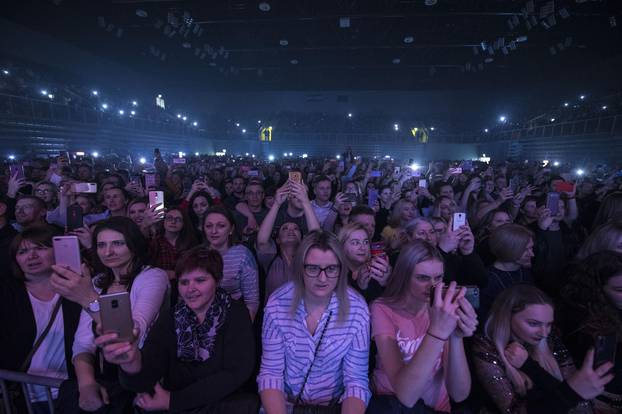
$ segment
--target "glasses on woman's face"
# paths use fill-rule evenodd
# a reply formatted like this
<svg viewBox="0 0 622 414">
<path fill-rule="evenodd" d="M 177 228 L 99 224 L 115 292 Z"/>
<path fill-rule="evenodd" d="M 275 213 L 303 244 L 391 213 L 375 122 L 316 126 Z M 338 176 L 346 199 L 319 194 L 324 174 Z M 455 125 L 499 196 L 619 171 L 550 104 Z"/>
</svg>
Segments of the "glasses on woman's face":
<svg viewBox="0 0 622 414">
<path fill-rule="evenodd" d="M 314 278 L 318 277 L 323 270 L 327 278 L 337 278 L 340 272 L 341 266 L 337 265 L 331 265 L 324 267 L 318 265 L 310 264 L 305 264 L 304 266 L 305 274 L 309 277 Z"/>
<path fill-rule="evenodd" d="M 165 219 L 166 222 L 171 223 L 182 223 L 184 218 L 180 217 L 166 216 Z"/>
</svg>

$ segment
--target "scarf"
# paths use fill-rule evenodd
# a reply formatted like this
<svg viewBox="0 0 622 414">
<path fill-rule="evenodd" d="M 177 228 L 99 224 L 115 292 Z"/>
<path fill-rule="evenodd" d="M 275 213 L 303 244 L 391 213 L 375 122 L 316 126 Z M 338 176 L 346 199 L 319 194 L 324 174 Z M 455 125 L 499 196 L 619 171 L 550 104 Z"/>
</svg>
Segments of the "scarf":
<svg viewBox="0 0 622 414">
<path fill-rule="evenodd" d="M 212 355 L 214 350 L 217 334 L 224 323 L 229 309 L 231 305 L 231 298 L 227 292 L 221 288 L 217 288 L 214 299 L 207 311 L 204 321 L 200 324 L 196 315 L 183 301 L 179 301 L 176 305 L 174 312 L 175 328 L 177 340 L 177 356 L 181 361 L 188 362 L 198 361 L 201 362 L 207 361 Z"/>
</svg>

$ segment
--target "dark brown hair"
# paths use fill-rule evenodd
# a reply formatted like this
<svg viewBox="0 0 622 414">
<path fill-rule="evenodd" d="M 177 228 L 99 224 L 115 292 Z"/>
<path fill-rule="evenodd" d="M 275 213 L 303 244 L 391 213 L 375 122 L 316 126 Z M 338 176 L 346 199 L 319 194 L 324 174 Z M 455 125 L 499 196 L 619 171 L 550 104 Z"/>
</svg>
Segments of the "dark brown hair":
<svg viewBox="0 0 622 414">
<path fill-rule="evenodd" d="M 182 254 L 176 264 L 175 273 L 178 278 L 184 274 L 191 272 L 198 269 L 203 270 L 210 274 L 218 284 L 223 279 L 223 262 L 222 257 L 219 252 L 203 245 L 191 248 Z"/>
<path fill-rule="evenodd" d="M 51 248 L 53 247 L 52 239 L 57 236 L 61 236 L 62 232 L 56 227 L 48 225 L 38 225 L 26 229 L 15 236 L 10 245 L 9 251 L 11 262 L 12 273 L 14 277 L 21 280 L 25 280 L 25 276 L 18 264 L 16 260 L 16 255 L 21 244 L 25 241 L 27 241 L 35 245 Z"/>
</svg>

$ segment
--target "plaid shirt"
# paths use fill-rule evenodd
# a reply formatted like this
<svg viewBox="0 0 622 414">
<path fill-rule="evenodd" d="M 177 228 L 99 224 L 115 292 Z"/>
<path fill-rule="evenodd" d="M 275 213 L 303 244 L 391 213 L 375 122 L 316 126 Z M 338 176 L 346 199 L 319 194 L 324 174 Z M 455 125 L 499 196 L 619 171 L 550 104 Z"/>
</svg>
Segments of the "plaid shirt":
<svg viewBox="0 0 622 414">
<path fill-rule="evenodd" d="M 165 270 L 174 270 L 178 259 L 178 253 L 175 247 L 169 243 L 163 234 L 160 234 L 151 239 L 149 250 L 151 261 L 151 265 Z"/>
</svg>

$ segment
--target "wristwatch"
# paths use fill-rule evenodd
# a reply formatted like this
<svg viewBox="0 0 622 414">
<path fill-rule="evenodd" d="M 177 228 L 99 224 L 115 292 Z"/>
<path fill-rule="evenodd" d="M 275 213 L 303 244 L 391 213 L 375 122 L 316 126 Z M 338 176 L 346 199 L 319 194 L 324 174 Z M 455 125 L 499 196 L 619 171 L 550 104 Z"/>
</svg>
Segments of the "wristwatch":
<svg viewBox="0 0 622 414">
<path fill-rule="evenodd" d="M 88 304 L 87 309 L 88 311 L 92 313 L 96 313 L 100 311 L 100 305 L 97 298 Z"/>
</svg>

